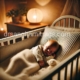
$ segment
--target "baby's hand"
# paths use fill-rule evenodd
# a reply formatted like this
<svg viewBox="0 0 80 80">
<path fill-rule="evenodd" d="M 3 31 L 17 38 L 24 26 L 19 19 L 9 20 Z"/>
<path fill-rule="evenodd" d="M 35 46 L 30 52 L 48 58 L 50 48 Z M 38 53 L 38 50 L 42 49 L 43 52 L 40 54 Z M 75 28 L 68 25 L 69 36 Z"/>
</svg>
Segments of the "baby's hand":
<svg viewBox="0 0 80 80">
<path fill-rule="evenodd" d="M 38 62 L 40 66 L 40 67 L 44 67 L 45 66 L 45 62 L 43 60 Z"/>
<path fill-rule="evenodd" d="M 55 59 L 51 59 L 47 61 L 47 62 L 49 66 L 53 66 L 57 64 L 56 60 Z"/>
</svg>

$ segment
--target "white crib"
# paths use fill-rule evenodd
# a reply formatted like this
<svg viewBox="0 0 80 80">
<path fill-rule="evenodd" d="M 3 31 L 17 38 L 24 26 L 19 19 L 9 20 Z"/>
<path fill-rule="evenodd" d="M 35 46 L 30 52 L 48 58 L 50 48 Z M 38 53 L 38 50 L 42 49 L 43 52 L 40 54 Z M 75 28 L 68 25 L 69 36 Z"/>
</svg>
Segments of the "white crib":
<svg viewBox="0 0 80 80">
<path fill-rule="evenodd" d="M 0 39 L 0 53 L 1 57 L 0 60 L 1 64 L 0 66 L 4 68 L 5 70 L 4 63 L 6 63 L 6 60 L 15 54 L 22 50 L 26 48 L 30 48 L 38 44 L 44 33 L 44 31 L 46 27 L 45 27 L 43 28 L 38 29 L 23 33 L 16 35 L 11 36 L 6 38 Z M 65 57 L 64 57 L 65 59 L 64 60 L 60 62 L 60 64 L 55 66 L 55 67 L 50 70 L 44 70 L 46 71 L 44 75 L 42 71 L 40 74 L 41 75 L 37 75 L 39 80 L 55 80 L 53 79 L 58 80 L 79 80 L 80 78 L 80 63 L 79 65 L 80 61 L 80 42 L 79 44 L 79 49 L 75 50 L 77 51 L 74 50 L 74 52 L 68 55 L 67 54 L 67 58 Z M 59 30 L 61 29 L 63 31 L 67 29 L 68 28 L 71 30 L 73 27 L 73 31 L 75 31 L 76 28 L 79 33 L 80 33 L 80 18 L 78 18 L 74 16 L 69 15 L 65 15 L 63 16 L 62 16 L 57 19 L 52 23 L 51 28 L 51 29 L 55 28 L 53 29 L 59 29 Z M 79 36 L 78 41 L 80 41 L 80 34 Z M 75 70 L 74 75 L 73 72 L 74 68 Z M 72 22 L 73 24 L 73 26 L 72 26 L 71 25 Z M 75 26 L 78 24 L 78 27 Z M 74 67 L 72 66 L 77 65 Z M 17 40 L 18 38 L 18 42 Z M 69 69 L 68 67 L 69 65 Z M 70 69 L 70 73 L 69 71 Z M 71 29 L 70 27 L 71 26 Z"/>
</svg>

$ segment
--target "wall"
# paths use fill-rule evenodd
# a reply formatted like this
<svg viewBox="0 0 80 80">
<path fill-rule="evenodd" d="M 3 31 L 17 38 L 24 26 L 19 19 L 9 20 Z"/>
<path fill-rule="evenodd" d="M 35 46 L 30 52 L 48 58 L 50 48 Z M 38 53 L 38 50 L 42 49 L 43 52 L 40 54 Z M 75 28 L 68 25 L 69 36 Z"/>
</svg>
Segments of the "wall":
<svg viewBox="0 0 80 80">
<path fill-rule="evenodd" d="M 43 22 L 49 23 L 50 24 L 58 17 L 59 17 L 62 11 L 65 4 L 66 0 L 51 0 L 48 4 L 44 6 L 40 6 L 35 0 L 27 0 L 27 5 L 29 9 L 32 8 L 36 7 L 40 9 L 43 13 L 44 19 L 43 17 Z"/>
<path fill-rule="evenodd" d="M 22 2 L 27 1 L 25 0 L 5 0 L 5 6 L 6 12 L 12 9 L 18 8 L 17 7 L 20 2 Z"/>
<path fill-rule="evenodd" d="M 19 3 L 22 2 L 27 2 L 27 4 L 25 3 L 28 9 L 33 8 L 39 8 L 41 10 L 43 14 L 43 18 L 42 22 L 44 22 L 50 24 L 58 17 L 59 17 L 64 7 L 66 0 L 52 0 L 46 5 L 42 6 L 38 4 L 35 0 L 5 0 L 6 12 L 13 8 L 16 8 Z M 45 0 L 45 1 L 46 1 L 47 0 Z"/>
</svg>

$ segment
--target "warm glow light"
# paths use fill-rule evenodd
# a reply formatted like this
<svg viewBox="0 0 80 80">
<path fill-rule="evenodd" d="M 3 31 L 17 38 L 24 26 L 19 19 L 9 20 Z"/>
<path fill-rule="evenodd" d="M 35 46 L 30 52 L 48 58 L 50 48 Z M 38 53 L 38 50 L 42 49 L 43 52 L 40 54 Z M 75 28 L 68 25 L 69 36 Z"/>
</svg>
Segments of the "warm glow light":
<svg viewBox="0 0 80 80">
<path fill-rule="evenodd" d="M 0 28 L 1 31 L 5 30 L 3 29 L 5 28 Z"/>
<path fill-rule="evenodd" d="M 32 18 L 37 19 L 37 16 L 35 15 L 32 16 L 34 17 Z"/>
<path fill-rule="evenodd" d="M 27 14 L 27 18 L 30 23 L 40 23 L 42 21 L 43 17 L 42 13 L 39 9 L 35 8 L 33 8 L 29 10 Z"/>
<path fill-rule="evenodd" d="M 51 0 L 35 0 L 39 5 L 44 6 L 48 4 Z"/>
</svg>

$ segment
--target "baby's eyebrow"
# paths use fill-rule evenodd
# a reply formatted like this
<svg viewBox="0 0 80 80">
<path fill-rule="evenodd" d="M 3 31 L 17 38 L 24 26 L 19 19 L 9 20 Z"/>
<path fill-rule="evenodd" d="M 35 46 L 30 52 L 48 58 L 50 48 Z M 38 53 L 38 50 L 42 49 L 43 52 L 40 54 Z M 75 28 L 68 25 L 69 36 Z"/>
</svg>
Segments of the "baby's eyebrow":
<svg viewBox="0 0 80 80">
<path fill-rule="evenodd" d="M 46 47 L 46 49 L 50 49 L 50 47 Z"/>
</svg>

